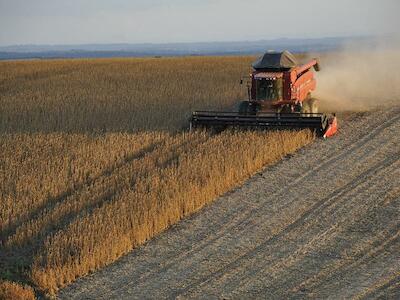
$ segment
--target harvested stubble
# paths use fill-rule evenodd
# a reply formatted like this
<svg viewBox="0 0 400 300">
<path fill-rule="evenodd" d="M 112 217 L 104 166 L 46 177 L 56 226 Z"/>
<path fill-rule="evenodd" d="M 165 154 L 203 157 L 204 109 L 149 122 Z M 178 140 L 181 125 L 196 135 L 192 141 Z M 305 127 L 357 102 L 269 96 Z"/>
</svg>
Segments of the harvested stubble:
<svg viewBox="0 0 400 300">
<path fill-rule="evenodd" d="M 0 231 L 1 245 L 0 264 L 4 271 L 0 276 L 31 283 L 39 290 L 50 294 L 79 277 L 108 264 L 184 217 L 192 213 L 241 182 L 265 165 L 273 163 L 311 141 L 314 137 L 309 131 L 295 132 L 240 132 L 228 131 L 218 135 L 211 135 L 205 132 L 181 133 L 176 131 L 185 125 L 185 119 L 192 109 L 206 107 L 214 108 L 227 107 L 244 95 L 232 85 L 247 70 L 248 58 L 181 58 L 177 59 L 147 59 L 29 62 L 3 63 L 2 82 L 0 114 L 8 117 L 1 120 L 0 150 L 2 154 L 0 166 Z M 157 83 L 157 92 L 151 88 Z"/>
</svg>

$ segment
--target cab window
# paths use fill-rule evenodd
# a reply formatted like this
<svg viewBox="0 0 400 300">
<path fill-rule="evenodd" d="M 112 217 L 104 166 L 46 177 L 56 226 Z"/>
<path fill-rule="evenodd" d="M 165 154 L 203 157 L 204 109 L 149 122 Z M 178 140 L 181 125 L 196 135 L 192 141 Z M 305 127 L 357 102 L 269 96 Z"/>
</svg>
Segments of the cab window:
<svg viewBox="0 0 400 300">
<path fill-rule="evenodd" d="M 256 100 L 277 100 L 282 99 L 283 89 L 283 85 L 282 78 L 276 79 L 268 79 L 262 78 L 264 79 L 256 80 Z"/>
</svg>

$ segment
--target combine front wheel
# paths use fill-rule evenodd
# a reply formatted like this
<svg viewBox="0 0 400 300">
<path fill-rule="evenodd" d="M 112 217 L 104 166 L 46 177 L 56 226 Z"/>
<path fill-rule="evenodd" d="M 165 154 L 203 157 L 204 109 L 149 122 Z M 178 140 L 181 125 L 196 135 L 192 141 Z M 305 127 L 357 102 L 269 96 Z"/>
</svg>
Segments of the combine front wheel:
<svg viewBox="0 0 400 300">
<path fill-rule="evenodd" d="M 239 114 L 242 115 L 246 115 L 248 114 L 249 106 L 249 102 L 247 101 L 242 101 L 239 106 Z"/>
<path fill-rule="evenodd" d="M 313 98 L 309 101 L 310 113 L 315 114 L 319 113 L 318 112 L 318 103 L 317 99 Z"/>
<path fill-rule="evenodd" d="M 258 108 L 256 104 L 248 101 L 242 101 L 239 106 L 239 115 L 256 115 Z"/>
<path fill-rule="evenodd" d="M 311 110 L 310 101 L 305 101 L 302 103 L 301 112 L 303 114 L 307 114 L 311 113 Z"/>
</svg>

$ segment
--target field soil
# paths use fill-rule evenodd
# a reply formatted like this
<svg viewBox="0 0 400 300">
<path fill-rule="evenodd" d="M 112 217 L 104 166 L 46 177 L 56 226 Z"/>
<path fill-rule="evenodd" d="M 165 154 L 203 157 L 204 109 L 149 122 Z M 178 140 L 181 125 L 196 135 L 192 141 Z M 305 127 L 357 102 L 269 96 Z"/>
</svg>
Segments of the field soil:
<svg viewBox="0 0 400 300">
<path fill-rule="evenodd" d="M 191 217 L 179 223 L 111 265 L 76 282 L 62 290 L 57 295 L 62 299 L 203 298 L 321 298 L 400 298 L 400 107 L 389 110 L 343 115 L 341 119 L 341 130 L 337 136 L 328 140 L 319 140 L 273 166 L 268 167 L 250 179 L 241 187 L 229 192 Z"/>
</svg>

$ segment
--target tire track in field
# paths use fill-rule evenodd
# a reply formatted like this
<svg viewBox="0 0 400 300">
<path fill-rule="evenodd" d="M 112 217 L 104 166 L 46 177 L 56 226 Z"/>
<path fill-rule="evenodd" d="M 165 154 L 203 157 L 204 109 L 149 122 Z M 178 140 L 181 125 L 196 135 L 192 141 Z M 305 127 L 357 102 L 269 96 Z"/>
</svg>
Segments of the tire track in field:
<svg viewBox="0 0 400 300">
<path fill-rule="evenodd" d="M 364 182 L 351 191 L 342 201 L 336 201 L 330 206 L 326 208 L 330 209 L 322 213 L 318 214 L 310 221 L 315 223 L 303 228 L 304 223 L 295 229 L 301 237 L 301 232 L 311 232 L 312 227 L 317 227 L 318 233 L 312 233 L 310 237 L 311 241 L 308 239 L 298 242 L 299 247 L 297 246 L 295 251 L 286 256 L 280 257 L 274 260 L 272 256 L 266 264 L 267 258 L 264 256 L 261 263 L 251 269 L 249 273 L 241 276 L 241 278 L 231 283 L 223 285 L 228 289 L 235 290 L 250 283 L 262 274 L 259 273 L 267 274 L 271 277 L 279 277 L 274 275 L 276 270 L 281 270 L 287 268 L 295 263 L 300 261 L 311 251 L 322 247 L 329 243 L 337 236 L 346 230 L 347 221 L 355 220 L 356 214 L 346 215 L 347 205 L 353 205 L 359 202 L 356 197 L 360 189 L 363 193 L 375 191 L 369 187 L 374 180 L 389 168 L 385 168 L 378 173 L 374 177 L 370 177 L 369 180 Z M 319 233 L 319 228 L 323 223 L 321 219 L 327 219 L 330 214 L 335 217 L 329 223 L 327 230 Z M 364 202 L 362 210 L 358 209 L 356 213 L 360 219 L 365 215 L 365 211 L 368 211 L 368 204 L 374 204 Z M 398 231 L 400 228 L 400 224 L 395 224 L 391 231 L 393 231 L 385 238 L 390 239 L 392 235 L 397 238 Z M 260 294 L 267 294 L 267 289 L 261 289 Z M 274 289 L 278 290 L 279 282 L 273 285 Z M 396 170 L 399 166 L 391 165 L 390 168 Z M 377 248 L 382 241 L 380 239 L 374 248 Z M 277 252 L 273 249 L 267 252 L 272 254 Z M 287 285 L 281 288 L 283 291 L 289 287 Z M 340 228 L 339 224 L 345 224 L 344 228 Z M 365 248 L 363 252 L 368 252 L 370 248 Z M 356 266 L 356 262 L 352 262 L 353 266 Z M 318 218 L 318 224 L 314 221 Z M 330 271 L 330 277 L 333 275 Z M 284 241 L 279 244 L 286 243 Z M 268 246 L 273 247 L 273 245 Z"/>
<path fill-rule="evenodd" d="M 297 285 L 295 280 L 299 281 L 298 274 L 288 275 L 280 275 L 268 288 L 262 289 L 258 292 L 265 293 L 273 286 L 274 290 L 281 291 L 282 298 L 290 298 L 291 295 L 308 292 L 308 294 L 317 293 L 324 282 L 336 280 L 347 272 L 359 267 L 362 264 L 368 262 L 368 260 L 378 255 L 380 255 L 400 242 L 400 224 L 398 223 L 388 229 L 388 233 L 383 231 L 378 232 L 379 234 L 378 238 L 372 241 L 363 241 L 354 245 L 351 245 L 351 248 L 341 249 L 342 253 L 346 251 L 358 251 L 356 257 L 344 258 L 340 256 L 335 259 L 335 262 L 328 264 L 324 264 L 320 271 L 315 274 L 305 274 L 304 279 L 306 280 Z M 292 289 L 293 284 L 292 279 L 296 286 Z"/>
<path fill-rule="evenodd" d="M 170 261 L 160 269 L 152 270 L 145 274 L 140 276 L 138 279 L 127 282 L 126 285 L 138 285 L 144 282 L 150 277 L 156 273 L 162 273 L 174 266 L 178 262 L 190 255 L 194 255 L 218 240 L 224 237 L 226 233 L 231 231 L 238 227 L 246 227 L 251 221 L 251 217 L 258 211 L 266 207 L 269 203 L 268 202 L 260 206 L 256 206 L 244 215 L 240 210 L 236 210 L 224 217 L 228 219 L 236 215 L 240 218 L 239 220 L 233 219 L 227 223 L 217 223 L 210 226 L 212 235 L 203 239 L 195 246 L 181 253 Z M 370 141 L 372 140 L 384 130 L 388 128 L 400 120 L 400 115 L 394 113 L 394 115 L 378 125 L 372 124 L 370 129 L 359 141 L 347 143 L 344 147 L 346 150 L 335 155 L 331 156 L 329 152 L 322 163 L 310 169 L 294 180 L 287 186 L 282 187 L 271 195 L 271 197 L 277 197 L 284 194 L 291 186 L 297 185 L 303 181 L 308 179 L 316 172 L 323 170 L 329 171 L 329 168 L 335 168 L 335 163 L 343 159 L 347 156 L 352 154 L 354 150 L 359 149 L 366 145 Z M 289 202 L 284 204 L 287 206 L 291 204 L 291 202 Z"/>
<path fill-rule="evenodd" d="M 399 232 L 391 240 L 383 245 L 386 248 L 365 259 L 356 269 L 352 268 L 345 272 L 327 281 L 322 282 L 311 292 L 322 299 L 332 298 L 334 294 L 337 298 L 346 299 L 355 298 L 359 293 L 369 289 L 370 286 L 374 286 L 384 278 L 391 276 L 400 270 L 400 259 L 399 255 L 400 247 L 400 243 Z M 386 288 L 393 285 L 388 284 Z"/>
<path fill-rule="evenodd" d="M 335 271 L 337 272 L 331 274 L 318 284 L 306 289 L 313 291 L 319 291 L 324 289 L 323 287 L 328 283 L 335 282 L 336 285 L 338 282 L 337 278 L 343 277 L 343 274 L 347 274 L 354 270 L 354 268 L 358 267 L 362 264 L 368 265 L 371 261 L 385 254 L 385 252 L 390 251 L 390 248 L 397 247 L 395 246 L 400 245 L 400 225 L 396 225 L 397 231 L 391 236 L 387 236 L 387 240 L 382 240 L 380 244 L 366 252 L 363 256 L 351 263 Z M 338 272 L 340 272 L 340 276 L 338 276 Z"/>
<path fill-rule="evenodd" d="M 377 286 L 370 287 L 371 290 L 367 290 L 366 292 L 356 296 L 355 299 L 391 299 L 395 299 L 399 297 L 400 297 L 400 272 L 396 273 L 398 274 L 394 274 L 394 276 L 389 278 L 385 278 L 385 280 Z"/>
<path fill-rule="evenodd" d="M 400 223 L 392 224 L 394 225 L 389 224 L 383 229 L 380 230 L 375 228 L 370 228 L 370 234 L 374 234 L 372 240 L 363 240 L 360 242 L 356 240 L 354 244 L 346 245 L 343 249 L 339 249 L 341 253 L 337 258 L 334 263 L 329 263 L 325 264 L 323 269 L 310 277 L 310 276 L 294 287 L 290 291 L 290 293 L 297 293 L 303 290 L 314 290 L 323 280 L 327 280 L 339 275 L 338 273 L 341 273 L 357 266 L 362 263 L 365 259 L 385 250 L 394 240 L 398 239 L 400 228 Z M 351 227 L 358 226 L 363 219 L 372 215 L 372 220 L 376 221 L 377 216 L 375 215 L 377 208 L 382 206 L 386 200 L 385 199 L 375 204 L 374 208 L 370 210 L 368 214 L 360 217 L 344 230 L 347 233 L 351 232 Z M 354 253 L 354 255 L 349 257 L 347 253 Z M 343 253 L 345 257 L 341 257 Z"/>
<path fill-rule="evenodd" d="M 201 279 L 184 289 L 177 292 L 171 295 L 174 298 L 185 295 L 195 288 L 198 288 L 212 281 L 218 280 L 226 274 L 241 266 L 242 262 L 247 260 L 251 260 L 268 246 L 271 244 L 276 243 L 291 231 L 301 227 L 312 217 L 320 215 L 322 211 L 332 205 L 336 205 L 341 204 L 336 201 L 342 202 L 346 200 L 338 197 L 343 197 L 351 193 L 357 193 L 360 188 L 366 188 L 361 185 L 364 179 L 374 173 L 378 173 L 383 172 L 395 162 L 399 160 L 400 151 L 394 157 L 387 158 L 382 164 L 381 162 L 373 166 L 358 176 L 352 181 L 343 187 L 340 188 L 316 203 L 296 220 L 281 231 L 256 247 L 222 268 L 210 276 Z M 246 278 L 256 276 L 261 270 L 265 268 L 265 264 L 261 263 L 254 267 L 250 270 L 250 274 L 246 274 L 241 278 L 232 284 L 229 288 L 233 288 Z"/>
<path fill-rule="evenodd" d="M 246 249 L 248 258 L 255 249 L 266 250 L 267 240 L 279 243 L 283 237 L 292 235 L 298 225 L 306 224 L 308 219 L 332 208 L 336 200 L 338 205 L 342 204 L 341 197 L 354 194 L 361 190 L 365 177 L 378 177 L 375 173 L 384 171 L 385 166 L 390 167 L 400 154 L 395 146 L 391 151 L 390 142 L 398 142 L 395 127 L 400 124 L 400 108 L 387 113 L 379 112 L 363 119 L 361 123 L 343 129 L 344 135 L 325 142 L 317 141 L 318 145 L 312 145 L 292 158 L 264 171 L 264 175 L 277 173 L 282 167 L 304 162 L 307 155 L 316 155 L 309 165 L 294 171 L 282 173 L 282 178 L 272 178 L 272 183 L 280 183 L 276 192 L 263 195 L 264 199 L 250 207 L 238 199 L 239 195 L 245 196 L 264 181 L 271 179 L 264 176 L 257 176 L 248 182 L 244 187 L 225 196 L 228 201 L 218 201 L 155 239 L 113 265 L 93 275 L 80 280 L 60 293 L 60 298 L 102 298 L 106 299 L 137 298 L 171 298 L 197 291 L 202 293 L 203 288 L 209 288 L 207 279 L 213 278 L 221 272 L 223 278 L 233 270 L 228 266 L 245 265 L 247 260 L 229 249 L 231 240 L 235 234 L 243 245 L 246 240 L 246 232 L 256 231 L 260 227 L 265 227 L 268 220 L 262 220 L 262 213 L 269 210 L 270 200 L 278 197 L 284 199 L 278 208 L 288 210 L 298 206 L 296 200 L 286 196 L 286 192 L 296 193 L 301 190 L 303 183 L 317 177 L 321 182 L 326 178 L 319 176 L 333 172 L 339 174 L 343 171 L 344 176 L 338 184 L 327 193 L 322 195 L 322 199 L 328 198 L 329 193 L 336 193 L 336 199 L 313 203 L 308 202 L 306 209 L 293 223 L 283 223 L 274 235 L 261 239 L 257 238 L 256 244 Z M 343 167 L 340 171 L 336 170 L 337 165 L 353 163 L 359 165 L 355 170 L 349 169 L 351 176 L 347 178 L 349 172 Z M 381 151 L 392 154 L 380 161 Z M 257 260 L 255 265 L 256 269 L 263 261 Z M 226 295 L 231 295 L 228 290 L 221 291 Z M 377 168 L 371 167 L 370 159 Z M 214 270 L 211 263 L 216 264 Z M 384 165 L 377 166 L 384 161 Z M 322 163 L 317 160 L 322 158 Z M 315 211 L 310 211 L 311 206 Z"/>
</svg>

